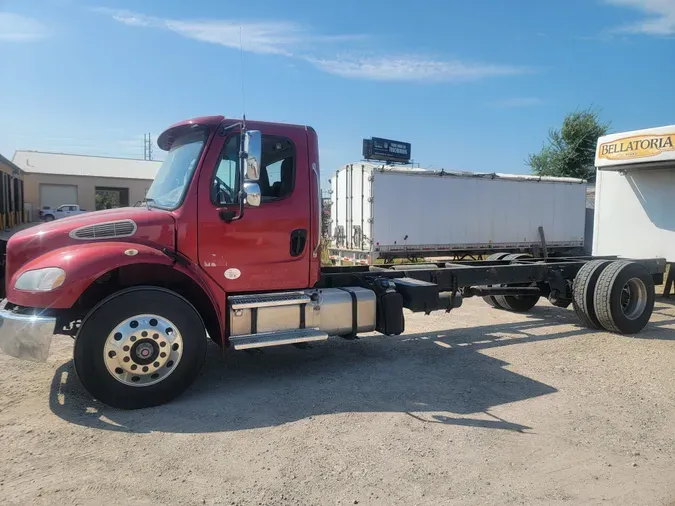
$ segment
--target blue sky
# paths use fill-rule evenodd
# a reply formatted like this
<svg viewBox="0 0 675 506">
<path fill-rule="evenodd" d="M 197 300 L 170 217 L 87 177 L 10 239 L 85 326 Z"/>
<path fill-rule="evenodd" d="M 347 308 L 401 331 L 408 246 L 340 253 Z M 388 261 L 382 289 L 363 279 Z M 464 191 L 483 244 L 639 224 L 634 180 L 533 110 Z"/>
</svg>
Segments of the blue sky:
<svg viewBox="0 0 675 506">
<path fill-rule="evenodd" d="M 216 0 L 186 1 L 0 0 L 0 152 L 11 159 L 15 148 L 120 156 L 143 157 L 143 132 L 159 133 L 169 124 L 190 117 L 213 114 L 239 117 L 245 107 L 248 118 L 313 125 L 319 134 L 324 179 L 339 165 L 359 159 L 363 137 L 377 136 L 412 142 L 413 157 L 424 167 L 479 171 L 526 173 L 525 156 L 541 147 L 549 128 L 559 125 L 566 112 L 595 105 L 616 132 L 675 123 L 675 0 L 437 0 L 243 1 Z M 240 32 L 242 36 L 245 101 L 242 97 L 242 58 Z"/>
</svg>

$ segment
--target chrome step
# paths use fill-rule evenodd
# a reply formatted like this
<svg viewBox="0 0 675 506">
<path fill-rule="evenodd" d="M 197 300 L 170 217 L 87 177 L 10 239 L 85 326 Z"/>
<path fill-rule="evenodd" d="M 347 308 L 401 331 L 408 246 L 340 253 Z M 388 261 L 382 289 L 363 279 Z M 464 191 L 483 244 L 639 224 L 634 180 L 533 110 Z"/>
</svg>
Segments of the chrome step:
<svg viewBox="0 0 675 506">
<path fill-rule="evenodd" d="M 317 329 L 298 329 L 294 330 L 289 330 L 234 336 L 229 338 L 235 350 L 241 350 L 289 344 L 303 343 L 317 341 L 323 341 L 328 339 L 328 334 Z"/>
<path fill-rule="evenodd" d="M 228 303 L 232 309 L 241 309 L 291 305 L 305 304 L 310 302 L 310 297 L 302 292 L 283 292 L 279 293 L 259 294 L 228 296 Z"/>
</svg>

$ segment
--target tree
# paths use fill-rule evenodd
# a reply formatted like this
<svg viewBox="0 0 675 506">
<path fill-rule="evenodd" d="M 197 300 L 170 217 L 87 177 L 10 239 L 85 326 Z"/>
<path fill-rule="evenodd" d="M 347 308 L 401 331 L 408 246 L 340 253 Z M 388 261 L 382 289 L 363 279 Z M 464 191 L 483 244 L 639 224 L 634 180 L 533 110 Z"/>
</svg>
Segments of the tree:
<svg viewBox="0 0 675 506">
<path fill-rule="evenodd" d="M 119 197 L 116 202 L 116 200 L 113 192 L 97 190 L 95 196 L 95 209 L 98 210 L 110 209 L 115 207 L 119 207 Z"/>
<path fill-rule="evenodd" d="M 561 130 L 551 129 L 549 133 L 548 142 L 539 153 L 529 155 L 526 161 L 534 174 L 542 176 L 573 177 L 585 179 L 591 182 L 595 180 L 595 171 L 594 164 L 596 147 L 598 138 L 607 134 L 611 124 L 600 122 L 598 110 L 589 109 L 568 114 L 564 119 Z"/>
</svg>

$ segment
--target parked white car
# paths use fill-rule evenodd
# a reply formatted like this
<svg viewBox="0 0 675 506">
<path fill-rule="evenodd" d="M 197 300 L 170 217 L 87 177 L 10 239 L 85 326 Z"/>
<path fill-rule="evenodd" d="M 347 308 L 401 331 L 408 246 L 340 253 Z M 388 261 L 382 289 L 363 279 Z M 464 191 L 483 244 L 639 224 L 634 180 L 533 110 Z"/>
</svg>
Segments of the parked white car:
<svg viewBox="0 0 675 506">
<path fill-rule="evenodd" d="M 42 218 L 46 221 L 52 221 L 61 218 L 85 213 L 88 211 L 81 209 L 79 205 L 67 204 L 66 205 L 62 205 L 55 209 L 44 209 L 40 211 Z"/>
</svg>

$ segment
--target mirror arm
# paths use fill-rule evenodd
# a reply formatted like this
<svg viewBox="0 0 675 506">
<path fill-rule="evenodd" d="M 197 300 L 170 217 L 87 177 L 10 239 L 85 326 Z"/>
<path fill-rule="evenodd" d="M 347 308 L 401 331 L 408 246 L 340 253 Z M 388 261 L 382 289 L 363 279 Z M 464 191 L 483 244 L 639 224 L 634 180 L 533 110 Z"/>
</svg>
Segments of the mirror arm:
<svg viewBox="0 0 675 506">
<path fill-rule="evenodd" d="M 221 219 L 227 223 L 239 220 L 243 218 L 245 213 L 245 206 L 244 202 L 246 197 L 246 193 L 243 190 L 238 193 L 239 206 L 238 213 L 228 210 L 221 210 L 219 214 Z"/>
<path fill-rule="evenodd" d="M 244 202 L 246 197 L 246 193 L 243 189 L 243 186 L 245 178 L 245 162 L 248 157 L 244 149 L 244 131 L 242 131 L 239 156 L 240 158 L 240 190 L 238 194 L 239 206 L 239 210 L 237 214 L 232 211 L 226 211 L 224 210 L 220 212 L 220 216 L 227 224 L 241 219 L 244 217 L 245 207 Z"/>
<path fill-rule="evenodd" d="M 232 221 L 236 221 L 243 218 L 244 217 L 245 209 L 245 205 L 246 193 L 242 188 L 239 193 L 239 209 L 238 216 L 234 217 Z"/>
<path fill-rule="evenodd" d="M 221 210 L 219 214 L 221 219 L 227 223 L 230 223 L 242 219 L 244 216 L 245 207 L 244 202 L 246 197 L 246 193 L 241 189 L 238 195 L 239 205 L 239 209 L 236 215 L 234 211 L 225 210 Z"/>
</svg>

